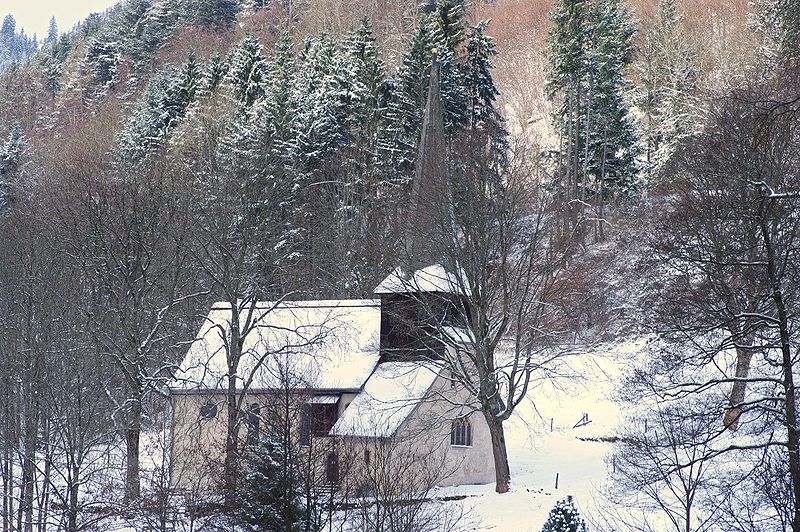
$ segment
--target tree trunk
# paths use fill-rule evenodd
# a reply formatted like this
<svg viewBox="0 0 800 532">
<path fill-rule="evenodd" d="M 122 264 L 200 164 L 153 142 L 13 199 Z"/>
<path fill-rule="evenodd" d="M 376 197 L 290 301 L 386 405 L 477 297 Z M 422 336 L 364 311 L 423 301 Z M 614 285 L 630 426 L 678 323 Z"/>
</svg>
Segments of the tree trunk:
<svg viewBox="0 0 800 532">
<path fill-rule="evenodd" d="M 226 404 L 227 424 L 223 476 L 224 503 L 226 510 L 231 511 L 236 507 L 237 499 L 236 495 L 238 471 L 237 472 L 238 456 L 239 400 L 236 387 L 236 382 L 239 362 L 242 354 L 242 348 L 240 324 L 240 313 L 236 310 L 238 302 L 234 299 L 230 303 L 232 311 L 230 316 L 231 328 L 228 350 L 228 380 L 226 394 Z"/>
<path fill-rule="evenodd" d="M 124 501 L 129 504 L 138 500 L 140 495 L 139 459 L 142 410 L 141 395 L 130 400 L 127 411 L 126 429 L 125 433 L 126 443 L 126 475 Z"/>
<path fill-rule="evenodd" d="M 746 389 L 746 382 L 742 381 L 736 381 L 733 385 L 730 396 L 730 407 L 726 412 L 724 419 L 724 426 L 732 431 L 736 431 L 741 413 L 741 404 L 744 400 Z M 742 348 L 737 348 L 737 362 L 735 376 L 737 378 L 748 378 L 750 364 L 754 353 L 750 350 Z"/>
<path fill-rule="evenodd" d="M 789 321 L 783 296 L 781 279 L 778 272 L 778 268 L 765 214 L 763 212 L 760 222 L 762 235 L 767 255 L 767 268 L 772 292 L 771 296 L 775 305 L 778 321 L 780 336 L 780 346 L 782 357 L 782 364 L 784 395 L 784 404 L 786 420 L 789 468 L 792 489 L 793 505 L 793 515 L 791 524 L 793 532 L 800 532 L 800 431 L 797 424 L 797 415 L 796 392 L 793 377 L 793 363 L 791 351 Z"/>
<path fill-rule="evenodd" d="M 493 457 L 496 477 L 496 493 L 505 493 L 509 491 L 510 475 L 510 471 L 508 461 L 506 444 L 502 422 L 489 413 L 484 413 L 491 436 Z"/>
<path fill-rule="evenodd" d="M 78 532 L 78 521 L 79 483 L 80 468 L 74 463 L 70 468 L 70 478 L 68 484 L 67 532 Z"/>
</svg>

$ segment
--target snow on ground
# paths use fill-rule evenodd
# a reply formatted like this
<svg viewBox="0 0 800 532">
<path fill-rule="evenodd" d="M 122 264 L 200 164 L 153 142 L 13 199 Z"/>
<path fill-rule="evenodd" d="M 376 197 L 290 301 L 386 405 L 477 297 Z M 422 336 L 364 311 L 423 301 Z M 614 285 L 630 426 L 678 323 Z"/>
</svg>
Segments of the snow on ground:
<svg viewBox="0 0 800 532">
<path fill-rule="evenodd" d="M 645 339 L 632 342 L 602 346 L 591 352 L 568 357 L 566 376 L 544 382 L 530 393 L 529 400 L 519 406 L 513 418 L 506 423 L 506 435 L 512 478 L 512 487 L 509 493 L 501 495 L 494 493 L 494 485 L 456 487 L 437 490 L 434 496 L 443 497 L 466 494 L 466 499 L 452 504 L 461 504 L 470 525 L 468 530 L 508 532 L 539 532 L 555 502 L 571 495 L 582 514 L 587 517 L 598 514 L 603 500 L 601 491 L 610 471 L 605 459 L 611 450 L 611 444 L 595 440 L 612 434 L 621 417 L 621 406 L 613 400 L 626 368 L 634 364 L 642 351 Z M 589 423 L 575 428 L 584 415 L 588 415 Z M 554 487 L 558 473 L 558 488 Z M 551 418 L 554 428 L 550 432 Z"/>
</svg>

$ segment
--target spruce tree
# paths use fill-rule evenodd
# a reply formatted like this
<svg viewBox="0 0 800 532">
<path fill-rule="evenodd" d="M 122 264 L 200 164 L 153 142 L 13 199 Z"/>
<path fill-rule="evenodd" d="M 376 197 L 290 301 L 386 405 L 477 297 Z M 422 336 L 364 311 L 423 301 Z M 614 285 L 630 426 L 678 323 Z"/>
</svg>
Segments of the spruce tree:
<svg viewBox="0 0 800 532">
<path fill-rule="evenodd" d="M 573 503 L 572 497 L 570 496 L 564 500 L 558 501 L 554 507 L 550 512 L 547 520 L 542 528 L 542 532 L 586 532 L 587 528 L 585 522 L 581 517 L 579 512 Z"/>
<path fill-rule="evenodd" d="M 695 55 L 687 43 L 688 37 L 683 28 L 683 22 L 675 0 L 661 0 L 652 26 L 646 36 L 639 73 L 641 84 L 637 101 L 643 112 L 646 140 L 647 169 L 657 175 L 670 163 L 680 141 L 692 133 L 695 129 L 691 103 L 692 93 L 696 88 L 700 70 Z"/>
<path fill-rule="evenodd" d="M 484 130 L 497 151 L 504 152 L 507 145 L 507 133 L 502 116 L 495 107 L 495 100 L 500 94 L 493 80 L 492 71 L 494 67 L 493 58 L 497 53 L 496 47 L 493 39 L 485 34 L 489 21 L 483 21 L 474 27 L 470 28 L 466 49 L 466 56 L 464 84 L 467 96 L 466 103 L 466 123 L 469 128 Z"/>
<path fill-rule="evenodd" d="M 233 87 L 239 101 L 245 108 L 251 108 L 255 102 L 263 97 L 265 92 L 266 59 L 262 52 L 261 44 L 255 36 L 248 34 L 230 54 L 228 60 L 228 66 L 227 80 Z"/>
<path fill-rule="evenodd" d="M 630 192 L 635 184 L 637 170 L 636 163 L 638 140 L 625 94 L 629 85 L 624 75 L 624 70 L 632 60 L 633 40 L 636 30 L 629 13 L 617 0 L 597 0 L 590 11 L 591 33 L 588 76 L 588 96 L 589 108 L 586 119 L 589 150 L 588 161 L 584 161 L 595 183 L 593 194 L 601 194 L 604 186 L 613 186 L 617 191 Z"/>
<path fill-rule="evenodd" d="M 404 54 L 402 63 L 392 83 L 392 92 L 387 111 L 387 126 L 381 141 L 381 147 L 388 165 L 388 172 L 395 173 L 395 179 L 409 179 L 413 170 L 417 146 L 422 125 L 422 117 L 428 81 L 431 58 L 432 37 L 428 24 L 422 21 L 418 25 L 411 39 L 409 50 Z"/>
<path fill-rule="evenodd" d="M 306 162 L 308 170 L 312 170 L 317 164 L 342 146 L 344 139 L 344 123 L 346 119 L 346 88 L 343 83 L 344 73 L 340 70 L 344 64 L 344 59 L 333 39 L 324 34 L 317 38 L 308 39 L 300 56 L 300 65 L 297 73 L 294 98 L 297 110 L 297 123 L 298 147 L 301 158 Z"/>
<path fill-rule="evenodd" d="M 46 37 L 43 42 L 43 47 L 51 50 L 57 44 L 58 40 L 58 28 L 56 19 L 53 15 L 50 20 L 48 28 L 48 32 Z"/>
<path fill-rule="evenodd" d="M 253 532 L 308 532 L 318 529 L 314 526 L 313 509 L 307 508 L 305 491 L 306 485 L 302 472 L 299 451 L 285 438 L 268 435 L 263 442 L 259 442 L 246 456 L 240 500 L 242 508 L 239 517 L 242 527 Z"/>
<path fill-rule="evenodd" d="M 206 72 L 206 90 L 209 92 L 213 92 L 220 85 L 227 75 L 228 69 L 227 63 L 222 60 L 219 53 L 214 53 L 210 58 Z"/>
</svg>

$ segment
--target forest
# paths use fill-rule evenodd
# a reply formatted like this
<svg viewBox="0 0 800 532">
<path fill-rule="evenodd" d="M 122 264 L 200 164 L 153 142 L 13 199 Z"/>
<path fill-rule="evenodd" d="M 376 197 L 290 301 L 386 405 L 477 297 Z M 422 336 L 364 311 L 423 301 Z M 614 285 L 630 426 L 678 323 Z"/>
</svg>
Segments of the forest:
<svg viewBox="0 0 800 532">
<path fill-rule="evenodd" d="M 453 382 L 470 391 L 470 407 L 485 418 L 492 434 L 493 505 L 535 488 L 517 475 L 521 458 L 509 441 L 549 415 L 536 412 L 540 386 L 560 388 L 591 380 L 578 369 L 580 356 L 636 341 L 643 345 L 623 365 L 612 399 L 622 411 L 613 427 L 591 438 L 603 446 L 608 475 L 595 503 L 570 497 L 529 518 L 523 531 L 800 531 L 800 39 L 800 3 L 790 0 L 124 0 L 63 32 L 54 18 L 40 42 L 7 16 L 0 27 L 0 463 L 2 532 L 124 530 L 151 531 L 228 530 L 333 531 L 518 530 L 508 522 L 484 523 L 465 509 L 472 495 L 437 491 L 435 478 L 412 484 L 395 470 L 374 472 L 371 498 L 319 494 L 291 437 L 286 415 L 263 413 L 262 426 L 281 425 L 253 453 L 241 441 L 252 421 L 246 387 L 226 391 L 226 447 L 219 489 L 188 495 L 175 489 L 171 460 L 172 382 L 213 304 L 226 303 L 233 326 L 226 349 L 228 378 L 247 380 L 239 364 L 255 307 L 261 303 L 366 298 L 404 260 L 418 202 L 414 176 L 432 166 L 450 187 L 444 196 L 421 197 L 449 217 L 429 245 L 465 277 L 471 366 L 444 357 Z M 440 122 L 426 115 L 433 85 L 440 95 Z"/>
</svg>

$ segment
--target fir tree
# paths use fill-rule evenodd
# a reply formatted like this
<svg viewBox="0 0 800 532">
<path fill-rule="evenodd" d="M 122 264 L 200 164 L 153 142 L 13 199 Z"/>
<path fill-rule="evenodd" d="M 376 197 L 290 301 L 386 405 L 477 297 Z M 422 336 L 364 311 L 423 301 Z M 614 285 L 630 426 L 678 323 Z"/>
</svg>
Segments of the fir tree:
<svg viewBox="0 0 800 532">
<path fill-rule="evenodd" d="M 694 129 L 691 108 L 692 94 L 696 87 L 699 74 L 699 66 L 693 53 L 686 43 L 687 38 L 675 0 L 661 0 L 653 25 L 647 34 L 643 51 L 643 60 L 639 70 L 641 82 L 638 103 L 643 112 L 646 131 L 646 150 L 648 170 L 654 170 L 658 174 L 671 161 L 680 141 L 692 133 Z"/>
<path fill-rule="evenodd" d="M 144 161 L 146 157 L 159 149 L 164 143 L 166 137 L 198 97 L 201 78 L 200 72 L 201 68 L 192 53 L 179 71 L 169 64 L 151 80 L 146 89 L 142 98 L 137 104 L 131 116 L 126 122 L 118 138 L 119 152 L 123 163 L 134 166 Z"/>
<path fill-rule="evenodd" d="M 492 76 L 493 58 L 497 53 L 496 47 L 493 39 L 485 34 L 489 21 L 484 21 L 470 29 L 466 50 L 467 50 L 464 83 L 467 95 L 466 106 L 467 126 L 474 129 L 482 129 L 502 152 L 505 148 L 507 143 L 507 133 L 504 126 L 504 119 L 495 107 L 495 101 L 499 93 Z"/>
<path fill-rule="evenodd" d="M 27 138 L 25 137 L 19 124 L 15 124 L 11 129 L 5 141 L 0 146 L 0 214 L 2 214 L 2 209 L 12 201 L 15 195 L 14 189 L 18 186 L 18 182 L 25 162 L 25 156 L 29 146 Z"/>
<path fill-rule="evenodd" d="M 209 92 L 213 92 L 226 77 L 228 70 L 228 65 L 223 61 L 218 53 L 214 53 L 209 61 L 206 74 L 207 81 L 206 82 L 206 90 Z"/>
<path fill-rule="evenodd" d="M 117 69 L 119 62 L 119 44 L 111 35 L 100 35 L 89 42 L 85 57 L 85 62 L 92 76 L 92 83 L 99 88 L 99 92 L 103 93 L 105 89 L 109 87 L 117 81 Z"/>
<path fill-rule="evenodd" d="M 200 25 L 217 29 L 223 29 L 232 25 L 236 20 L 239 10 L 239 4 L 237 0 L 189 0 L 189 6 L 188 8 L 190 16 L 195 18 Z"/>
<path fill-rule="evenodd" d="M 46 37 L 42 43 L 44 47 L 50 50 L 57 44 L 58 40 L 58 28 L 56 19 L 53 15 L 50 20 L 48 28 L 48 32 Z"/>
<path fill-rule="evenodd" d="M 547 85 L 548 97 L 556 103 L 555 120 L 562 139 L 561 160 L 565 183 L 561 186 L 566 200 L 583 199 L 589 194 L 595 194 L 601 207 L 604 186 L 611 185 L 618 191 L 630 191 L 636 180 L 637 138 L 625 95 L 628 85 L 623 72 L 632 59 L 632 41 L 635 29 L 629 13 L 617 0 L 562 0 L 551 15 L 554 23 L 549 42 L 551 70 Z M 570 218 L 575 222 L 576 214 L 573 210 Z"/>
<path fill-rule="evenodd" d="M 313 510 L 308 508 L 306 503 L 305 486 L 298 449 L 284 438 L 269 435 L 264 442 L 260 442 L 246 457 L 242 486 L 240 522 L 246 529 L 255 532 L 308 532 L 318 529 L 314 525 Z"/>
<path fill-rule="evenodd" d="M 266 59 L 262 53 L 262 46 L 254 35 L 248 35 L 231 53 L 228 60 L 229 66 L 227 76 L 228 82 L 232 85 L 240 103 L 247 108 L 251 107 L 258 100 L 264 96 L 265 89 L 264 82 L 266 75 Z"/>
<path fill-rule="evenodd" d="M 297 109 L 297 123 L 298 145 L 301 157 L 311 169 L 328 155 L 338 150 L 343 144 L 347 102 L 342 72 L 336 71 L 343 66 L 343 60 L 335 42 L 325 34 L 318 38 L 308 39 L 300 58 L 300 63 L 296 80 L 294 97 Z"/>
<path fill-rule="evenodd" d="M 240 221 L 242 233 L 254 235 L 259 244 L 251 247 L 252 254 L 248 259 L 251 263 L 254 287 L 264 293 L 268 292 L 276 281 L 274 271 L 265 271 L 263 264 L 282 264 L 295 259 L 293 250 L 297 248 L 301 226 L 297 219 L 303 215 L 296 209 L 306 178 L 297 160 L 298 149 L 295 136 L 294 89 L 294 63 L 291 40 L 286 33 L 279 38 L 272 56 L 268 61 L 260 55 L 260 48 L 248 43 L 232 56 L 228 80 L 235 86 L 240 108 L 221 144 L 219 156 L 231 174 L 230 179 L 241 182 L 243 207 Z M 261 80 L 256 85 L 252 72 L 257 72 Z"/>
<path fill-rule="evenodd" d="M 636 171 L 637 137 L 625 94 L 629 85 L 624 76 L 624 70 L 632 60 L 632 41 L 636 31 L 628 11 L 616 0 L 596 0 L 590 14 L 592 31 L 590 45 L 588 79 L 588 99 L 590 108 L 586 118 L 589 152 L 589 156 L 585 164 L 598 186 L 593 193 L 602 195 L 602 187 L 611 183 L 617 190 L 628 192 L 635 183 Z"/>
<path fill-rule="evenodd" d="M 18 178 L 23 164 L 24 156 L 29 146 L 28 140 L 23 133 L 20 124 L 15 124 L 11 129 L 4 143 L 0 147 L 0 178 L 4 181 L 9 181 Z"/>
<path fill-rule="evenodd" d="M 363 180 L 368 180 L 367 174 L 377 169 L 377 149 L 378 137 L 383 121 L 387 96 L 386 91 L 386 77 L 384 63 L 380 58 L 368 19 L 364 18 L 361 23 L 347 38 L 344 45 L 344 54 L 345 71 L 341 74 L 344 78 L 342 82 L 346 90 L 347 112 L 345 116 L 347 135 L 345 142 L 355 174 Z"/>
<path fill-rule="evenodd" d="M 381 141 L 381 149 L 385 153 L 389 171 L 396 173 L 398 179 L 410 178 L 416 155 L 416 149 L 422 125 L 422 117 L 428 81 L 431 57 L 430 52 L 432 39 L 428 25 L 422 21 L 417 27 L 411 39 L 409 50 L 404 54 L 402 63 L 392 83 L 392 92 L 387 111 L 387 127 Z"/>
<path fill-rule="evenodd" d="M 548 518 L 543 527 L 541 532 L 586 532 L 587 528 L 585 523 L 577 509 L 574 505 L 570 495 L 567 499 L 557 502 L 553 509 L 549 513 Z"/>
</svg>

